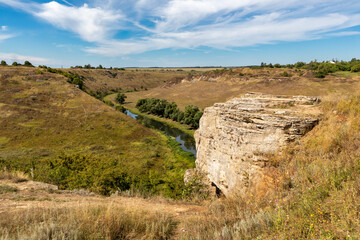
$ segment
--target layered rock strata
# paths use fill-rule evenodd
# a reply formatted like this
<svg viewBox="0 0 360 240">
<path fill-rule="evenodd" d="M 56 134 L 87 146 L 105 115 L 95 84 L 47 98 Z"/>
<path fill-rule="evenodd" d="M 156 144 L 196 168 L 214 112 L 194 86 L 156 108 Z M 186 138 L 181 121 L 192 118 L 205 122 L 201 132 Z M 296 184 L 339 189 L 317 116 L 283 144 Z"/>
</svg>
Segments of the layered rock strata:
<svg viewBox="0 0 360 240">
<path fill-rule="evenodd" d="M 205 176 L 211 184 L 215 186 L 225 195 L 246 193 L 247 189 L 256 186 L 259 181 L 264 181 L 264 168 L 268 160 L 269 155 L 281 151 L 282 147 L 288 143 L 297 140 L 317 125 L 319 121 L 316 109 L 320 99 L 316 97 L 294 96 L 295 97 L 281 96 L 276 96 L 250 93 L 240 98 L 233 99 L 225 103 L 220 103 L 216 104 L 212 107 L 206 108 L 200 122 L 200 127 L 195 133 L 197 151 L 196 170 Z"/>
</svg>

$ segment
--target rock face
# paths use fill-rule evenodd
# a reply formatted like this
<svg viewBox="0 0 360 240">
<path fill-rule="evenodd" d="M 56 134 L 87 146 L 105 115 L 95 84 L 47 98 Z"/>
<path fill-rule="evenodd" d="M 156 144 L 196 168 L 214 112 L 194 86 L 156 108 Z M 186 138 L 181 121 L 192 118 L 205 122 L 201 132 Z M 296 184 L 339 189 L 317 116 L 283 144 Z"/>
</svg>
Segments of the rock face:
<svg viewBox="0 0 360 240">
<path fill-rule="evenodd" d="M 216 104 L 212 107 L 206 108 L 200 122 L 200 128 L 195 132 L 195 136 L 197 151 L 196 170 L 202 174 L 225 195 L 238 194 L 244 194 L 248 188 L 254 187 L 260 181 L 264 181 L 264 168 L 268 159 L 269 154 L 275 153 L 281 150 L 281 147 L 300 138 L 318 124 L 319 120 L 317 117 L 317 104 L 321 100 L 316 97 L 311 97 L 297 96 L 293 97 L 256 94 L 246 94 L 244 97 L 233 99 L 225 103 L 220 103 Z"/>
</svg>

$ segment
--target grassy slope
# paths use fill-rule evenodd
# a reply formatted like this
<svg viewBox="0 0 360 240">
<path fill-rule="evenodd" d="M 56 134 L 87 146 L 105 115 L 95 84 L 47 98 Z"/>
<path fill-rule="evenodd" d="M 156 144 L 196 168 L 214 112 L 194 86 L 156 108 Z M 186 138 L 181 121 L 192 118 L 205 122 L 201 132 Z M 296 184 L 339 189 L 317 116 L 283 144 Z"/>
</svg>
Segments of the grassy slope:
<svg viewBox="0 0 360 240">
<path fill-rule="evenodd" d="M 1 67 L 0 73 L 0 164 L 9 167 L 18 168 L 28 172 L 32 171 L 36 179 L 56 183 L 62 187 L 75 188 L 89 187 L 93 190 L 105 194 L 117 188 L 128 188 L 131 184 L 140 190 L 164 194 L 168 196 L 181 195 L 182 175 L 185 169 L 193 167 L 193 161 L 179 151 L 171 147 L 167 138 L 154 131 L 141 126 L 132 119 L 84 93 L 66 82 L 65 78 L 52 73 L 36 74 L 36 69 L 21 67 Z M 87 162 L 86 166 L 79 168 L 71 166 L 71 162 Z M 116 179 L 117 175 L 123 176 L 124 179 Z"/>
<path fill-rule="evenodd" d="M 114 92 L 125 91 L 142 90 L 154 88 L 162 85 L 166 82 L 179 78 L 183 78 L 187 76 L 188 73 L 184 71 L 169 70 L 159 69 L 135 69 L 131 70 L 127 69 L 125 71 L 117 70 L 93 69 L 65 69 L 65 71 L 70 71 L 76 73 L 85 78 L 85 85 L 88 90 L 94 92 L 98 91 L 103 92 Z"/>
<path fill-rule="evenodd" d="M 253 69 L 244 68 L 233 70 L 231 73 L 227 72 L 218 74 L 212 73 L 208 74 L 209 77 L 218 78 L 217 81 L 205 81 L 189 82 L 163 87 L 158 87 L 145 92 L 137 92 L 127 93 L 127 104 L 124 105 L 134 108 L 138 99 L 150 97 L 161 98 L 176 102 L 181 109 L 187 105 L 192 104 L 204 108 L 212 105 L 217 102 L 222 102 L 241 95 L 247 92 L 258 92 L 283 95 L 293 95 L 326 96 L 336 94 L 342 94 L 350 92 L 359 86 L 360 80 L 360 75 L 351 76 L 345 75 L 334 76 L 330 75 L 323 79 L 314 78 L 312 73 L 304 70 L 301 73 L 294 70 L 284 69 Z M 293 75 L 292 77 L 284 77 L 280 75 L 285 71 Z M 241 72 L 245 76 L 238 76 Z"/>
</svg>

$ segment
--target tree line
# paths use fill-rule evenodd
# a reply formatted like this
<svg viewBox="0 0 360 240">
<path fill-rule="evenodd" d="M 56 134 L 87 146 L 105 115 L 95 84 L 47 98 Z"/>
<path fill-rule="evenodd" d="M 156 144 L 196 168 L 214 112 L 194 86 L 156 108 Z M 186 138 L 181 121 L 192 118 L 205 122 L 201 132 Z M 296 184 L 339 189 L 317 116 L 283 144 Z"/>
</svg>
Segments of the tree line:
<svg viewBox="0 0 360 240">
<path fill-rule="evenodd" d="M 12 66 L 23 66 L 30 67 L 34 67 L 29 61 L 25 61 L 24 64 L 19 63 L 15 61 L 12 63 Z M 5 60 L 2 60 L 0 64 L 2 66 L 9 66 Z"/>
<path fill-rule="evenodd" d="M 69 68 L 76 69 L 76 68 L 83 69 L 103 69 L 118 70 L 125 71 L 125 68 L 111 67 L 108 68 L 104 67 L 100 64 L 99 66 L 95 67 L 90 64 L 86 64 L 83 66 L 80 65 L 72 66 Z"/>
<path fill-rule="evenodd" d="M 188 125 L 195 129 L 199 128 L 199 123 L 201 116 L 202 118 L 203 112 L 197 106 L 191 105 L 186 106 L 184 112 L 180 110 L 175 102 L 169 103 L 166 99 L 148 98 L 139 99 L 136 105 L 136 107 L 139 111 L 143 113 L 147 113 L 155 115 L 166 118 L 171 119 L 180 123 Z"/>
<path fill-rule="evenodd" d="M 308 63 L 304 62 L 298 62 L 294 64 L 290 64 L 282 65 L 278 63 L 273 65 L 272 63 L 268 64 L 267 64 L 263 62 L 261 63 L 260 67 L 275 68 L 306 69 L 315 71 L 315 77 L 319 78 L 323 78 L 330 73 L 333 73 L 339 71 L 343 71 L 360 72 L 360 59 L 353 58 L 352 60 L 348 61 L 338 61 L 336 60 L 319 62 L 315 60 Z"/>
</svg>

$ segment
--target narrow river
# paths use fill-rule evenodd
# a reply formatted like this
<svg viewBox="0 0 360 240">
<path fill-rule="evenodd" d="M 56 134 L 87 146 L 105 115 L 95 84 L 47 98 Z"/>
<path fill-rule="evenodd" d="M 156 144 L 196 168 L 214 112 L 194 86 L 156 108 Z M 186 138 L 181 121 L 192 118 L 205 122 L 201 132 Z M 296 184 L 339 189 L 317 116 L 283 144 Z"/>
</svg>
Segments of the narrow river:
<svg viewBox="0 0 360 240">
<path fill-rule="evenodd" d="M 193 137 L 176 128 L 171 127 L 161 122 L 151 119 L 147 117 L 141 116 L 133 113 L 128 110 L 126 110 L 126 114 L 139 122 L 143 125 L 149 128 L 153 128 L 161 131 L 165 133 L 165 135 L 172 137 L 174 137 L 176 141 L 180 144 L 181 148 L 186 151 L 192 153 L 196 156 L 196 150 L 195 141 Z"/>
</svg>

